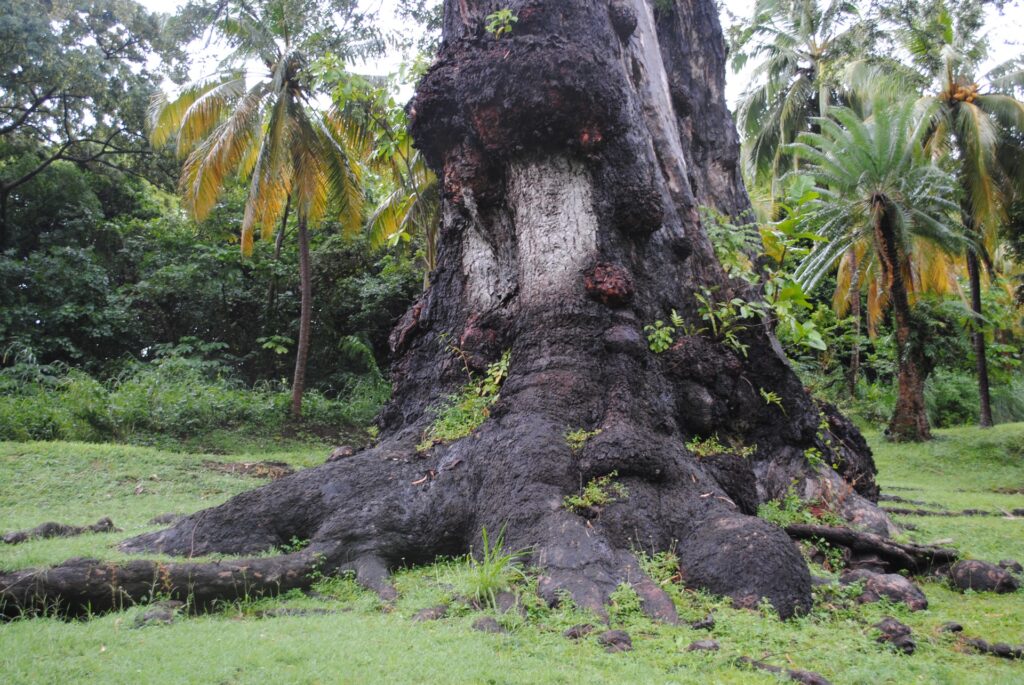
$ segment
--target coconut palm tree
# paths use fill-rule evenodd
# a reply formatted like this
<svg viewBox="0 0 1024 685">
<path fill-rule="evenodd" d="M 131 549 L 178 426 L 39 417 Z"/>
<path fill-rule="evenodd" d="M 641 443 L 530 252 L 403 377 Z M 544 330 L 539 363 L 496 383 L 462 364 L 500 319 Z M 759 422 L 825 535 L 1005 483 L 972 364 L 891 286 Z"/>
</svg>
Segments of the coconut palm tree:
<svg viewBox="0 0 1024 685">
<path fill-rule="evenodd" d="M 756 0 L 750 24 L 733 33 L 733 68 L 738 71 L 750 60 L 759 61 L 752 75 L 752 86 L 741 97 L 737 111 L 738 126 L 743 137 L 742 150 L 746 173 L 750 181 L 772 183 L 793 166 L 795 162 L 787 152 L 786 145 L 795 141 L 800 133 L 811 129 L 815 117 L 825 116 L 830 106 L 836 102 L 843 64 L 863 51 L 869 31 L 868 24 L 861 20 L 856 4 L 847 0 L 834 0 L 819 4 L 818 0 Z"/>
<path fill-rule="evenodd" d="M 308 230 L 328 218 L 338 219 L 343 227 L 353 231 L 360 229 L 363 198 L 359 167 L 348 154 L 330 116 L 317 112 L 308 59 L 303 49 L 317 33 L 317 4 L 292 0 L 264 0 L 258 3 L 230 2 L 218 4 L 213 24 L 234 49 L 218 76 L 185 88 L 175 100 L 155 97 L 150 112 L 152 144 L 159 147 L 175 139 L 178 154 L 185 159 L 179 185 L 186 209 L 198 221 L 205 219 L 229 183 L 238 178 L 249 184 L 239 242 L 243 253 L 250 254 L 257 229 L 262 239 L 269 239 L 291 211 L 296 219 L 300 263 L 301 305 L 295 369 L 292 387 L 292 416 L 300 419 L 311 330 L 312 294 Z M 247 83 L 244 67 L 256 60 L 266 69 L 252 84 Z"/>
<path fill-rule="evenodd" d="M 799 266 L 796 276 L 809 290 L 848 252 L 864 251 L 877 269 L 881 287 L 894 316 L 898 360 L 898 397 L 889 428 L 891 437 L 898 440 L 923 440 L 931 437 L 924 405 L 924 384 L 928 370 L 921 340 L 915 336 L 910 297 L 915 252 L 925 243 L 948 253 L 962 252 L 965 242 L 956 219 L 956 189 L 953 179 L 930 161 L 922 145 L 928 121 L 915 115 L 912 103 L 880 108 L 866 122 L 848 108 L 834 107 L 828 119 L 818 119 L 821 133 L 803 133 L 791 148 L 804 162 L 803 170 L 815 179 L 817 195 L 803 206 L 796 220 L 806 229 L 823 237 Z"/>
<path fill-rule="evenodd" d="M 437 233 L 440 221 L 440 188 L 437 177 L 429 168 L 421 153 L 414 148 L 408 129 L 408 118 L 404 108 L 394 100 L 393 90 L 385 79 L 348 74 L 338 82 L 334 95 L 335 105 L 344 118 L 339 121 L 339 129 L 350 149 L 359 150 L 364 164 L 381 182 L 383 193 L 366 225 L 372 247 L 394 246 L 402 242 L 409 242 L 417 233 L 424 238 L 424 288 L 429 284 L 429 276 L 436 264 Z M 424 69 L 418 62 L 413 65 L 413 77 Z"/>
<path fill-rule="evenodd" d="M 996 246 L 1000 225 L 1005 221 L 1007 205 L 1012 196 L 1011 185 L 1016 182 L 1012 167 L 1020 167 L 1023 152 L 1013 136 L 1024 134 L 1024 102 L 1014 96 L 1024 90 L 1024 60 L 1017 59 L 999 66 L 984 75 L 975 72 L 985 53 L 984 43 L 971 34 L 957 35 L 951 14 L 944 9 L 929 18 L 928 30 L 909 30 L 906 42 L 919 65 L 931 68 L 934 88 L 923 100 L 931 112 L 925 144 L 936 157 L 951 153 L 958 166 L 959 181 L 962 187 L 961 216 L 964 225 L 976 238 L 966 257 L 974 324 L 971 335 L 976 361 L 980 400 L 980 423 L 984 428 L 993 424 L 991 406 L 981 294 L 981 262 L 988 263 Z"/>
</svg>

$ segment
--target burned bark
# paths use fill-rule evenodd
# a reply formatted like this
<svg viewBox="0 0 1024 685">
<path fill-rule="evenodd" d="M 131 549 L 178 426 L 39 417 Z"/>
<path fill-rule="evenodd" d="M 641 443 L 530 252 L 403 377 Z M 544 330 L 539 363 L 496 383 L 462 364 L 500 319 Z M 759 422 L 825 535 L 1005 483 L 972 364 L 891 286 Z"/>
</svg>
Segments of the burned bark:
<svg viewBox="0 0 1024 685">
<path fill-rule="evenodd" d="M 804 496 L 832 504 L 837 512 L 879 533 L 892 526 L 870 500 L 878 495 L 870 452 L 857 430 L 831 408 L 814 404 L 793 372 L 767 325 L 749 325 L 739 332 L 747 352 L 700 333 L 680 335 L 662 355 L 650 350 L 643 327 L 676 309 L 695 332 L 701 325 L 695 293 L 708 289 L 723 297 L 753 296 L 723 273 L 699 220 L 701 205 L 738 218 L 750 210 L 739 174 L 737 138 L 723 98 L 725 51 L 714 2 L 695 0 L 655 11 L 649 0 L 446 1 L 443 46 L 409 106 L 415 142 L 443 182 L 442 225 L 432 285 L 394 332 L 394 397 L 379 417 L 380 441 L 361 453 L 286 477 L 123 544 L 126 551 L 192 556 L 213 553 L 251 555 L 303 538 L 323 554 L 323 570 L 352 569 L 359 580 L 388 596 L 387 570 L 479 548 L 480 531 L 505 529 L 508 548 L 530 550 L 530 563 L 541 569 L 540 592 L 553 601 L 566 591 L 581 605 L 599 610 L 620 582 L 633 582 L 650 614 L 675 621 L 673 603 L 642 572 L 632 550 L 676 550 L 682 580 L 752 607 L 767 597 L 783 617 L 809 609 L 811 581 L 807 565 L 785 532 L 752 515 L 757 503 L 784 494 L 794 481 Z M 505 350 L 512 352 L 507 378 L 484 423 L 466 438 L 417 450 L 445 399 L 467 383 L 467 372 L 497 361 Z M 592 521 L 562 506 L 584 483 L 614 473 L 628 494 L 603 507 Z M 703 460 L 687 449 L 687 441 L 713 437 L 751 456 Z M 485 16 L 506 6 L 519 17 L 510 34 L 497 38 L 484 31 Z M 582 429 L 592 435 L 582 446 L 570 447 L 564 435 Z M 766 405 L 758 390 L 777 392 L 783 406 Z M 804 456 L 813 447 L 826 464 L 813 468 Z"/>
</svg>

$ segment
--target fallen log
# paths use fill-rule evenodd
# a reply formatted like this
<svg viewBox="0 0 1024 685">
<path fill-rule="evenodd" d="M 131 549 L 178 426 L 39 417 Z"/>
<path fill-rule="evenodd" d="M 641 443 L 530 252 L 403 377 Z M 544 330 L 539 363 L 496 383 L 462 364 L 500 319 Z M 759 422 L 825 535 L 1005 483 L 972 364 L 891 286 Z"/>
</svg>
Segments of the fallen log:
<svg viewBox="0 0 1024 685">
<path fill-rule="evenodd" d="M 791 538 L 799 540 L 823 540 L 831 545 L 844 547 L 850 550 L 852 565 L 856 567 L 859 561 L 870 560 L 870 565 L 879 566 L 889 573 L 896 573 L 904 569 L 916 574 L 933 572 L 957 560 L 959 553 L 954 549 L 897 542 L 872 533 L 857 531 L 849 528 L 807 524 L 792 524 L 785 527 L 785 531 Z"/>
<path fill-rule="evenodd" d="M 109 517 L 103 517 L 95 524 L 88 526 L 76 526 L 54 522 L 47 522 L 33 528 L 20 531 L 16 531 L 3 536 L 2 541 L 7 544 L 18 544 L 33 539 L 40 539 L 58 537 L 71 537 L 87 533 L 114 532 L 119 531 Z"/>
<path fill-rule="evenodd" d="M 72 559 L 52 568 L 19 570 L 0 574 L 0 615 L 4 618 L 43 614 L 71 618 L 126 608 L 134 604 L 147 603 L 158 597 L 185 602 L 191 611 L 206 611 L 220 602 L 278 594 L 293 589 L 306 589 L 312 584 L 324 556 L 308 550 L 295 553 L 266 557 L 196 563 L 170 563 L 148 560 L 108 562 L 85 558 Z"/>
</svg>

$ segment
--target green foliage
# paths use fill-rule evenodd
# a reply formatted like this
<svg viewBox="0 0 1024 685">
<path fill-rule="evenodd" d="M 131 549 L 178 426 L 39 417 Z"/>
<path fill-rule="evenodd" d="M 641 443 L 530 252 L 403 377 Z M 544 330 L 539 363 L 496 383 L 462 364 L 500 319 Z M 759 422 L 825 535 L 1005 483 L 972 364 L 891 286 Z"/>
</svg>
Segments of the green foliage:
<svg viewBox="0 0 1024 685">
<path fill-rule="evenodd" d="M 777 393 L 773 391 L 768 391 L 763 388 L 759 388 L 759 394 L 768 406 L 775 406 L 786 415 L 786 411 L 782 403 L 781 396 Z"/>
<path fill-rule="evenodd" d="M 813 307 L 805 290 L 789 273 L 790 261 L 808 252 L 803 243 L 816 239 L 813 234 L 800 231 L 790 223 L 784 222 L 764 226 L 759 232 L 755 224 L 735 225 L 725 215 L 703 206 L 702 219 L 719 261 L 729 276 L 758 289 L 763 299 L 749 302 L 735 296 L 726 302 L 714 303 L 711 291 L 705 289 L 698 296 L 700 316 L 711 325 L 712 333 L 721 338 L 735 350 L 745 355 L 746 347 L 737 337 L 738 333 L 754 323 L 736 321 L 760 319 L 772 326 L 782 341 L 798 351 L 804 348 L 824 351 L 826 345 L 813 320 L 806 315 Z"/>
<path fill-rule="evenodd" d="M 839 91 L 843 67 L 864 53 L 873 38 L 871 26 L 860 14 L 854 2 L 783 2 L 760 0 L 754 4 L 748 20 L 730 29 L 730 53 L 733 69 L 738 72 L 751 60 L 755 61 L 751 81 L 739 99 L 736 115 L 738 127 L 743 137 L 741 152 L 745 173 L 752 186 L 757 181 L 771 183 L 797 164 L 797 157 L 784 147 L 811 126 L 811 118 L 823 115 L 832 104 L 833 93 Z"/>
<path fill-rule="evenodd" d="M 672 549 L 649 554 L 642 550 L 634 552 L 639 565 L 646 575 L 661 586 L 667 586 L 680 580 L 679 558 Z"/>
<path fill-rule="evenodd" d="M 686 444 L 687 449 L 695 456 L 699 458 L 729 453 L 745 458 L 749 457 L 756 453 L 757 445 L 743 446 L 745 445 L 733 446 L 727 446 L 720 442 L 717 434 L 703 439 L 698 436 L 692 437 Z"/>
<path fill-rule="evenodd" d="M 818 471 L 826 462 L 824 455 L 820 449 L 816 447 L 810 447 L 805 449 L 803 455 L 808 464 L 814 471 Z"/>
<path fill-rule="evenodd" d="M 818 516 L 811 512 L 806 503 L 799 496 L 792 485 L 781 499 L 767 501 L 758 506 L 757 516 L 780 527 L 784 527 L 795 523 L 810 524 L 844 525 L 843 521 L 838 517 L 830 512 L 826 512 Z"/>
<path fill-rule="evenodd" d="M 145 175 L 155 181 L 167 181 L 166 158 L 151 155 L 144 142 L 146 105 L 149 97 L 165 77 L 180 78 L 186 67 L 184 44 L 173 40 L 159 18 L 138 3 L 119 0 L 48 1 L 5 2 L 0 30 L 0 42 L 3 46 L 0 67 L 0 197 L 14 201 L 2 203 L 5 209 L 22 203 L 12 193 L 56 160 L 82 165 L 103 166 Z M 0 231 L 0 253 L 14 244 L 7 231 Z M 17 219 L 17 211 L 0 220 Z"/>
<path fill-rule="evenodd" d="M 716 302 L 710 289 L 702 288 L 701 292 L 693 294 L 699 304 L 697 310 L 702 320 L 708 323 L 710 332 L 715 339 L 719 340 L 746 358 L 749 346 L 740 339 L 740 335 L 747 329 L 748 324 L 743 321 L 762 315 L 765 311 L 764 302 L 750 302 L 737 297 L 731 298 L 725 301 Z"/>
<path fill-rule="evenodd" d="M 620 500 L 628 498 L 628 489 L 622 483 L 614 482 L 618 475 L 618 471 L 613 471 L 609 474 L 592 479 L 583 487 L 578 495 L 566 496 L 563 500 L 563 507 L 575 513 L 583 513 L 593 508 L 599 508 Z"/>
<path fill-rule="evenodd" d="M 641 598 L 630 583 L 624 582 L 619 584 L 609 597 L 609 622 L 613 625 L 621 625 L 626 624 L 634 620 L 643 618 L 643 607 Z"/>
<path fill-rule="evenodd" d="M 577 452 L 583 449 L 588 440 L 598 435 L 603 431 L 600 429 L 596 429 L 589 431 L 581 428 L 575 430 L 566 432 L 565 439 L 567 444 L 573 452 Z"/>
<path fill-rule="evenodd" d="M 527 578 L 519 565 L 519 560 L 528 554 L 529 550 L 523 549 L 511 552 L 504 552 L 504 542 L 506 527 L 503 525 L 492 545 L 489 540 L 487 529 L 483 527 L 481 531 L 482 550 L 476 555 L 470 554 L 467 558 L 468 570 L 467 579 L 469 592 L 478 601 L 493 608 L 497 606 L 496 594 L 511 589 L 513 582 Z"/>
<path fill-rule="evenodd" d="M 673 309 L 670 314 L 670 325 L 661 320 L 657 320 L 652 324 L 644 326 L 644 330 L 647 334 L 649 349 L 654 353 L 659 354 L 670 349 L 674 341 L 674 336 L 677 330 L 683 328 L 685 322 L 681 316 Z"/>
<path fill-rule="evenodd" d="M 303 539 L 293 536 L 288 543 L 284 544 L 279 547 L 281 553 L 286 554 L 296 553 L 301 551 L 309 545 L 310 541 L 309 539 Z"/>
<path fill-rule="evenodd" d="M 423 439 L 417 446 L 417 450 L 424 451 L 436 444 L 451 442 L 468 436 L 486 420 L 489 415 L 490 408 L 499 398 L 500 388 L 507 376 L 510 360 L 510 350 L 506 350 L 498 361 L 491 364 L 480 379 L 471 377 L 470 382 L 460 392 L 449 397 L 438 412 L 435 420 L 425 433 Z"/>
<path fill-rule="evenodd" d="M 242 430 L 258 435 L 280 434 L 286 427 L 290 399 L 287 387 L 266 383 L 252 389 L 244 386 L 225 363 L 205 356 L 221 346 L 187 341 L 181 345 L 164 347 L 153 363 L 130 365 L 116 378 L 104 384 L 80 370 L 20 362 L 0 371 L 0 439 L 23 441 L 53 439 L 96 441 L 111 439 L 145 443 L 160 436 L 176 438 L 194 437 L 225 429 Z M 315 390 L 309 394 L 305 423 L 335 432 L 354 429 L 369 422 L 389 395 L 388 384 L 381 379 L 366 378 L 341 399 L 330 399 Z"/>
<path fill-rule="evenodd" d="M 485 29 L 487 33 L 498 39 L 512 31 L 514 26 L 518 21 L 518 16 L 508 8 L 504 8 L 487 15 L 486 20 Z"/>
</svg>

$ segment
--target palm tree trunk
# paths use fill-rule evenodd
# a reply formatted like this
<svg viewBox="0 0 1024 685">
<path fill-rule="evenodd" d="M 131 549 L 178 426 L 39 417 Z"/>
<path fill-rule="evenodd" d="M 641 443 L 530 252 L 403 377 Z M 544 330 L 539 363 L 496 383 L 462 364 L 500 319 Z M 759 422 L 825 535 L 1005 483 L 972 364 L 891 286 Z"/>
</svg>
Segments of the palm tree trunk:
<svg viewBox="0 0 1024 685">
<path fill-rule="evenodd" d="M 309 243 L 306 218 L 300 215 L 298 223 L 298 234 L 301 300 L 299 333 L 295 368 L 292 387 L 292 418 L 300 421 L 302 414 L 302 401 L 304 390 L 311 329 L 311 306 L 312 292 Z"/>
<path fill-rule="evenodd" d="M 967 251 L 967 262 L 970 286 L 971 304 L 974 321 L 974 327 L 971 335 L 976 361 L 976 371 L 978 379 L 980 406 L 979 423 L 981 427 L 993 427 L 993 422 L 991 409 L 990 388 L 987 365 L 985 336 L 982 327 L 982 310 L 980 278 L 980 267 L 976 253 L 972 250 Z"/>
<path fill-rule="evenodd" d="M 913 339 L 911 315 L 908 296 L 900 267 L 899 253 L 890 217 L 883 207 L 875 206 L 876 217 L 874 231 L 884 279 L 890 294 L 896 327 L 898 374 L 898 388 L 896 405 L 889 426 L 890 438 L 897 441 L 922 441 L 931 439 L 924 399 L 924 367 L 920 345 Z"/>
<path fill-rule="evenodd" d="M 273 257 L 274 263 L 279 261 L 285 237 L 290 210 L 290 194 L 287 198 L 280 228 L 276 236 Z M 268 287 L 267 300 L 267 310 L 268 318 L 275 308 L 278 280 L 275 272 L 270 278 L 270 283 Z"/>
<path fill-rule="evenodd" d="M 861 311 L 860 276 L 859 265 L 854 254 L 853 270 L 849 292 L 850 312 L 854 322 L 853 339 L 852 344 L 848 382 L 849 393 L 852 399 L 856 394 L 856 387 L 859 373 L 860 357 Z"/>
</svg>

